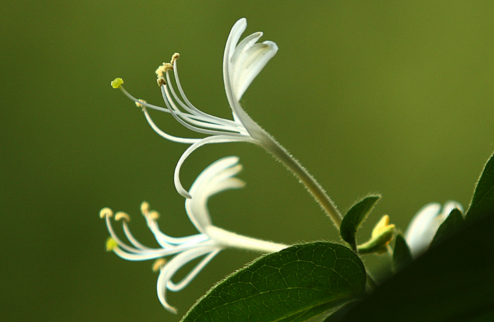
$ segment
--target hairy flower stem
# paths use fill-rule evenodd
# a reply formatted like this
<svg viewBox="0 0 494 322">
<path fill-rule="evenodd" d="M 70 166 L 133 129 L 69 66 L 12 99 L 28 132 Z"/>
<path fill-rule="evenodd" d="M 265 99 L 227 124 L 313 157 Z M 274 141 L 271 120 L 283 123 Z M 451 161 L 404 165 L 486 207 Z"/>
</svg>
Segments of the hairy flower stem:
<svg viewBox="0 0 494 322">
<path fill-rule="evenodd" d="M 263 131 L 270 140 L 263 140 L 263 146 L 290 171 L 296 176 L 314 198 L 320 205 L 333 222 L 336 228 L 339 230 L 342 220 L 342 216 L 331 199 L 326 193 L 322 187 L 310 173 L 283 147 L 272 137 L 264 131 Z"/>
</svg>

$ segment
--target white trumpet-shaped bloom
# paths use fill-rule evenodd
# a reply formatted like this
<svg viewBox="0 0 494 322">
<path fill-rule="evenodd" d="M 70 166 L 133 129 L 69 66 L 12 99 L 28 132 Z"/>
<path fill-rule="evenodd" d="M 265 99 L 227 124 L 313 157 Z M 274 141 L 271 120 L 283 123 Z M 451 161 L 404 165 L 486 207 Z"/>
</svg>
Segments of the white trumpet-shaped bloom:
<svg viewBox="0 0 494 322">
<path fill-rule="evenodd" d="M 453 209 L 458 209 L 463 212 L 463 208 L 458 202 L 452 201 L 448 201 L 442 206 L 438 203 L 430 203 L 424 206 L 412 219 L 405 234 L 405 237 L 413 256 L 416 257 L 427 250 L 441 224 L 445 221 Z"/>
<path fill-rule="evenodd" d="M 125 242 L 116 235 L 111 223 L 112 211 L 108 208 L 103 208 L 100 213 L 101 217 L 106 219 L 107 226 L 111 237 L 107 240 L 107 248 L 126 260 L 137 261 L 156 259 L 154 269 L 160 271 L 157 286 L 158 297 L 163 306 L 170 312 L 176 313 L 176 309 L 167 303 L 166 296 L 166 290 L 179 291 L 188 285 L 192 280 L 212 258 L 222 250 L 229 247 L 251 250 L 265 253 L 278 251 L 288 246 L 239 235 L 213 226 L 207 206 L 208 199 L 215 194 L 225 190 L 239 188 L 244 186 L 244 182 L 234 176 L 242 169 L 237 157 L 229 157 L 219 160 L 212 164 L 199 175 L 190 189 L 191 199 L 186 199 L 185 206 L 187 214 L 199 233 L 195 235 L 184 237 L 172 237 L 165 234 L 160 230 L 157 220 L 159 216 L 156 211 L 150 211 L 148 202 L 142 202 L 141 211 L 145 218 L 148 226 L 160 246 L 156 248 L 147 247 L 139 242 L 132 234 L 128 226 L 129 216 L 122 212 L 117 212 L 113 218 L 117 221 L 122 220 L 124 234 L 130 243 Z M 183 266 L 193 260 L 202 257 L 201 261 L 178 283 L 172 281 L 174 274 Z M 165 257 L 173 257 L 168 261 L 164 261 Z"/>
<path fill-rule="evenodd" d="M 272 140 L 243 110 L 239 102 L 245 91 L 271 58 L 276 54 L 278 47 L 274 42 L 268 41 L 257 43 L 263 32 L 257 32 L 248 36 L 239 43 L 240 38 L 247 26 L 246 18 L 242 18 L 235 23 L 228 38 L 224 54 L 223 67 L 224 82 L 227 98 L 232 110 L 233 120 L 225 119 L 208 114 L 195 107 L 186 96 L 179 80 L 177 61 L 180 54 L 174 54 L 170 63 L 165 63 L 156 70 L 158 81 L 166 107 L 159 107 L 133 97 L 122 86 L 123 80 L 117 79 L 111 83 L 114 88 L 119 88 L 139 106 L 143 108 L 146 119 L 154 130 L 161 136 L 171 141 L 192 145 L 184 153 L 177 164 L 175 171 L 175 184 L 178 192 L 189 199 L 191 195 L 184 189 L 180 181 L 180 168 L 187 157 L 200 146 L 211 143 L 242 142 L 254 143 L 268 148 Z M 207 135 L 203 138 L 184 138 L 171 135 L 160 129 L 153 121 L 147 110 L 147 108 L 169 113 L 180 123 L 192 131 Z M 170 75 L 173 71 L 176 88 L 175 90 Z"/>
<path fill-rule="evenodd" d="M 191 198 L 191 194 L 184 188 L 180 180 L 180 170 L 184 162 L 193 151 L 204 145 L 212 143 L 245 142 L 257 144 L 270 153 L 297 177 L 329 216 L 338 229 L 341 223 L 342 216 L 322 187 L 297 160 L 290 155 L 281 145 L 246 114 L 239 102 L 245 92 L 252 82 L 268 62 L 278 51 L 277 45 L 273 41 L 258 42 L 262 35 L 262 31 L 254 33 L 239 41 L 247 26 L 246 18 L 242 18 L 235 23 L 229 35 L 225 48 L 223 62 L 223 76 L 226 95 L 233 115 L 233 119 L 226 119 L 211 115 L 195 107 L 186 96 L 179 79 L 177 61 L 180 54 L 174 54 L 170 63 L 163 63 L 156 71 L 165 107 L 156 106 L 145 101 L 134 97 L 123 88 L 123 81 L 120 77 L 111 82 L 112 88 L 119 88 L 142 109 L 146 119 L 154 131 L 164 138 L 171 141 L 191 145 L 184 152 L 177 163 L 174 174 L 175 187 L 180 194 L 187 198 Z M 154 122 L 149 113 L 149 108 L 171 114 L 181 124 L 192 131 L 206 135 L 201 138 L 179 137 L 167 133 L 159 128 Z"/>
</svg>

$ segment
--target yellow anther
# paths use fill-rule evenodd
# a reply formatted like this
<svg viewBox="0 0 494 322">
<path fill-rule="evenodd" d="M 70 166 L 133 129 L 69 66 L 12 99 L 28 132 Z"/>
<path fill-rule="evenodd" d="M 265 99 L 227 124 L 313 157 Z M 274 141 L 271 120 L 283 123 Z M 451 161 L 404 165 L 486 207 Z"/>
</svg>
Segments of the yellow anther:
<svg viewBox="0 0 494 322">
<path fill-rule="evenodd" d="M 164 77 L 160 77 L 162 76 L 158 77 L 157 82 L 157 83 L 160 87 L 166 85 L 166 81 L 165 81 Z"/>
<path fill-rule="evenodd" d="M 165 73 L 169 71 L 173 70 L 173 65 L 170 63 L 164 63 L 163 66 L 164 67 L 164 71 Z"/>
<path fill-rule="evenodd" d="M 165 72 L 165 68 L 164 64 L 162 65 L 161 65 L 157 68 L 155 72 L 158 77 L 159 79 L 159 77 L 163 77 Z"/>
<path fill-rule="evenodd" d="M 172 66 L 176 60 L 180 57 L 180 54 L 178 53 L 174 53 L 172 56 L 171 61 Z"/>
<path fill-rule="evenodd" d="M 158 67 L 155 72 L 157 74 L 158 78 L 163 77 L 166 72 L 173 70 L 173 65 L 170 63 L 164 63 Z"/>
<path fill-rule="evenodd" d="M 152 269 L 154 273 L 160 270 L 166 263 L 167 262 L 166 259 L 162 258 L 158 259 L 153 263 Z"/>
<path fill-rule="evenodd" d="M 141 211 L 143 215 L 147 215 L 149 212 L 149 203 L 145 201 L 141 203 Z"/>
<path fill-rule="evenodd" d="M 158 212 L 153 210 L 154 211 L 150 211 L 147 216 L 152 220 L 157 220 L 159 218 L 159 214 Z"/>
<path fill-rule="evenodd" d="M 147 103 L 146 101 L 142 99 L 138 99 L 138 102 L 135 102 L 136 106 L 141 108 L 143 109 L 146 107 L 141 103 Z"/>
<path fill-rule="evenodd" d="M 109 237 L 106 242 L 106 249 L 108 252 L 112 251 L 118 247 L 118 243 L 111 237 Z"/>
<path fill-rule="evenodd" d="M 113 213 L 111 209 L 106 207 L 100 210 L 100 218 L 105 218 L 106 216 L 111 217 L 113 216 Z"/>
<path fill-rule="evenodd" d="M 115 215 L 115 220 L 118 221 L 122 219 L 128 222 L 130 221 L 130 217 L 127 213 L 123 212 L 117 212 Z"/>
<path fill-rule="evenodd" d="M 119 88 L 124 82 L 122 78 L 117 78 L 115 79 L 111 82 L 111 86 L 115 89 Z"/>
</svg>

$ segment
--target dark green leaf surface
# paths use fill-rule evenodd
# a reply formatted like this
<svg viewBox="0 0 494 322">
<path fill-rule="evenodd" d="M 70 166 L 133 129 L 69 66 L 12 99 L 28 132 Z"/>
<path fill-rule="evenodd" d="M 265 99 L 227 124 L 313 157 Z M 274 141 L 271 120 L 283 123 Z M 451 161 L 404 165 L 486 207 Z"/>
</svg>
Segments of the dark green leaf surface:
<svg viewBox="0 0 494 322">
<path fill-rule="evenodd" d="M 352 249 L 356 250 L 356 233 L 361 224 L 366 218 L 371 211 L 374 206 L 381 197 L 378 195 L 371 195 L 364 198 L 353 205 L 344 217 L 341 224 L 340 229 L 340 234 L 343 240 L 349 243 Z"/>
<path fill-rule="evenodd" d="M 490 214 L 494 214 L 494 153 L 488 161 L 485 166 L 475 189 L 473 197 L 470 205 L 465 217 L 467 221 L 468 220 L 474 220 L 486 215 Z"/>
<path fill-rule="evenodd" d="M 455 208 L 451 212 L 447 218 L 440 226 L 431 244 L 431 248 L 436 245 L 462 228 L 465 222 L 462 214 L 459 209 Z"/>
<path fill-rule="evenodd" d="M 410 249 L 402 233 L 398 233 L 395 240 L 395 246 L 393 252 L 393 261 L 394 271 L 398 271 L 402 269 L 411 263 L 413 259 Z"/>
<path fill-rule="evenodd" d="M 323 242 L 316 242 L 307 244 L 292 246 L 277 253 L 269 254 L 258 259 L 248 266 L 236 272 L 214 287 L 194 305 L 184 318 L 184 322 L 203 321 L 304 321 L 342 304 L 365 293 L 366 279 L 366 273 L 363 265 L 359 258 L 348 248 L 338 244 Z"/>
<path fill-rule="evenodd" d="M 450 238 L 432 248 L 405 268 L 384 282 L 377 290 L 362 301 L 353 306 L 342 309 L 325 321 L 354 322 L 364 321 L 369 322 L 426 322 L 449 321 L 494 321 L 488 319 L 494 317 L 494 245 L 493 240 L 494 216 L 485 216 L 470 224 Z"/>
</svg>

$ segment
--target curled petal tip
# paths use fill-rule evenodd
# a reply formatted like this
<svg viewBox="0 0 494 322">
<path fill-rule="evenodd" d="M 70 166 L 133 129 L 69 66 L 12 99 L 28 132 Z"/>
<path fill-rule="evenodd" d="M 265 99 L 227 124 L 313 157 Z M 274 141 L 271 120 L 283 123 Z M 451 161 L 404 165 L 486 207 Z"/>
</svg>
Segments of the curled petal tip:
<svg viewBox="0 0 494 322">
<path fill-rule="evenodd" d="M 178 187 L 177 189 L 178 193 L 184 197 L 184 198 L 188 199 L 192 199 L 192 197 L 189 192 L 182 188 L 183 187 Z"/>
<path fill-rule="evenodd" d="M 191 148 L 189 148 L 182 156 L 178 162 L 175 169 L 174 177 L 174 181 L 177 192 L 185 198 L 189 199 L 193 198 L 192 197 L 188 191 L 184 189 L 182 184 L 180 180 L 180 170 L 183 163 L 188 156 L 188 155 L 187 151 Z M 193 146 L 190 147 L 194 147 L 194 144 Z"/>
<path fill-rule="evenodd" d="M 228 160 L 233 164 L 238 163 L 240 159 L 238 156 L 231 156 L 223 158 L 224 160 Z"/>
<path fill-rule="evenodd" d="M 226 46 L 224 60 L 224 75 L 225 87 L 233 92 L 229 99 L 240 100 L 245 91 L 271 58 L 276 54 L 278 47 L 273 41 L 266 41 L 262 43 L 256 43 L 263 34 L 259 31 L 248 36 L 238 43 L 241 35 L 246 27 L 246 23 L 242 24 L 240 19 L 232 29 Z M 232 102 L 229 103 L 233 106 Z"/>
<path fill-rule="evenodd" d="M 235 23 L 233 28 L 231 29 L 242 26 L 246 26 L 247 24 L 247 20 L 244 16 L 243 18 L 241 18 Z"/>
<path fill-rule="evenodd" d="M 168 310 L 170 313 L 177 314 L 178 312 L 176 308 L 169 305 L 165 305 L 167 306 L 164 306 L 166 310 Z"/>
</svg>

